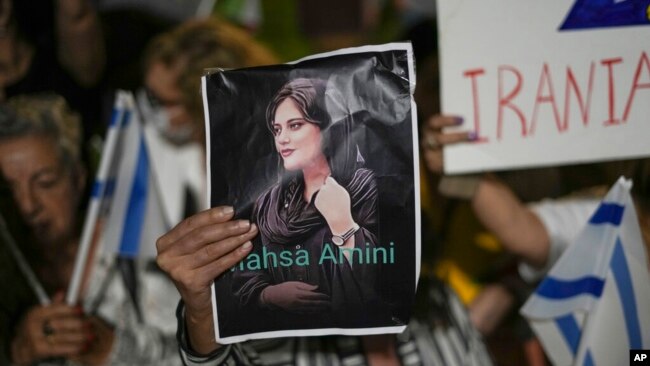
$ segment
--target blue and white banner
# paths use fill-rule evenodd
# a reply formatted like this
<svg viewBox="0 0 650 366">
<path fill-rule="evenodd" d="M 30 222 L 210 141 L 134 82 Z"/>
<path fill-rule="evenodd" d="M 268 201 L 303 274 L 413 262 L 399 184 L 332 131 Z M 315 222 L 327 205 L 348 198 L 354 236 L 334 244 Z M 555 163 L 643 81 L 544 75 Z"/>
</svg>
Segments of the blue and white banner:
<svg viewBox="0 0 650 366">
<path fill-rule="evenodd" d="M 72 305 L 78 302 L 81 289 L 82 278 L 88 263 L 94 259 L 90 256 L 97 244 L 101 244 L 102 250 L 129 257 L 154 257 L 156 253 L 155 240 L 166 231 L 167 227 L 160 208 L 158 189 L 151 173 L 150 156 L 145 141 L 141 123 L 135 104 L 133 95 L 129 92 L 119 91 L 116 96 L 115 103 L 105 141 L 99 166 L 92 189 L 74 269 L 66 297 L 66 302 Z"/>
<path fill-rule="evenodd" d="M 573 245 L 569 246 L 522 308 L 521 313 L 525 316 L 540 339 L 550 359 L 557 365 L 608 365 L 627 364 L 630 349 L 650 349 L 650 278 L 645 250 L 634 205 L 629 192 L 633 182 L 620 178 L 606 196 Z"/>
<path fill-rule="evenodd" d="M 118 138 L 112 154 L 112 161 L 107 176 L 98 177 L 92 199 L 100 199 L 102 203 L 102 215 L 106 215 L 104 226 L 104 250 L 117 252 L 120 256 L 135 257 L 155 257 L 156 253 L 155 241 L 168 230 L 162 211 L 157 183 L 152 173 L 151 156 L 143 132 L 143 126 L 138 114 L 132 94 L 120 91 L 117 96 L 116 115 L 122 115 L 121 121 L 115 121 L 111 127 L 118 129 Z"/>
</svg>

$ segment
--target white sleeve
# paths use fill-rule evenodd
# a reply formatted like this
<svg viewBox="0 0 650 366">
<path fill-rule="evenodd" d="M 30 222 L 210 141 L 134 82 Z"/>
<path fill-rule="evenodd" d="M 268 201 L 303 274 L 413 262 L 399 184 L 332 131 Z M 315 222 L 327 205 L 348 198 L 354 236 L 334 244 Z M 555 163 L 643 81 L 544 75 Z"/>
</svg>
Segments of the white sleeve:
<svg viewBox="0 0 650 366">
<path fill-rule="evenodd" d="M 570 199 L 552 200 L 545 200 L 528 206 L 537 216 L 541 221 L 547 232 L 550 240 L 549 255 L 547 260 L 544 266 L 540 268 L 534 267 L 524 262 L 520 262 L 519 267 L 519 272 L 523 279 L 529 282 L 534 282 L 540 279 L 555 263 L 565 250 L 576 238 L 585 226 L 601 201 L 596 198 L 568 198 Z"/>
<path fill-rule="evenodd" d="M 125 289 L 119 272 L 116 276 L 115 283 L 119 288 L 119 292 L 112 292 L 110 297 L 122 299 L 120 307 L 114 308 L 110 318 L 114 322 L 116 335 L 110 357 L 109 365 L 145 365 L 178 366 L 182 364 L 181 360 L 178 354 L 178 344 L 176 338 L 176 327 L 175 308 L 181 296 L 178 292 L 170 279 L 160 271 L 153 267 L 152 262 L 145 260 L 141 260 L 137 264 L 139 305 L 142 314 L 143 322 L 138 321 L 135 309 Z M 107 305 L 111 303 L 110 299 L 106 299 Z"/>
</svg>

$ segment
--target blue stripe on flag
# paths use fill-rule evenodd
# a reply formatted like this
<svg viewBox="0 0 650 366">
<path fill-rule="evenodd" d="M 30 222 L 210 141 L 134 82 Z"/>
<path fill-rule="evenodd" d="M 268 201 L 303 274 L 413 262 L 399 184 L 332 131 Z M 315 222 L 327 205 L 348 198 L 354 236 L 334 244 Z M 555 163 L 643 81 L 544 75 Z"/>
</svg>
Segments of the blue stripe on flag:
<svg viewBox="0 0 650 366">
<path fill-rule="evenodd" d="M 591 224 L 603 224 L 607 223 L 619 226 L 621 222 L 624 210 L 624 206 L 616 204 L 610 203 L 601 203 L 597 210 L 592 217 L 589 222 Z"/>
<path fill-rule="evenodd" d="M 103 182 L 96 180 L 98 181 L 95 181 L 91 189 L 91 198 L 96 199 L 94 198 L 99 198 L 103 188 L 104 188 L 104 186 Z"/>
<path fill-rule="evenodd" d="M 124 111 L 124 115 L 123 120 L 124 121 L 123 128 L 129 127 L 128 126 L 132 118 L 131 117 L 131 113 L 133 113 L 133 112 L 129 110 L 125 110 L 127 111 Z"/>
<path fill-rule="evenodd" d="M 610 264 L 617 286 L 620 300 L 622 304 L 629 341 L 629 349 L 641 349 L 643 348 L 635 295 L 632 280 L 620 238 L 617 238 L 617 240 Z"/>
<path fill-rule="evenodd" d="M 109 128 L 113 127 L 118 124 L 119 120 L 118 117 L 120 117 L 122 110 L 115 108 L 112 112 L 109 124 Z"/>
<path fill-rule="evenodd" d="M 584 359 L 583 366 L 595 366 L 594 360 L 593 359 L 592 354 L 590 350 L 587 350 L 586 354 Z"/>
<path fill-rule="evenodd" d="M 567 344 L 571 350 L 574 357 L 577 352 L 581 335 L 581 331 L 579 327 L 577 322 L 572 314 L 570 314 L 556 319 L 556 323 L 562 334 Z"/>
<path fill-rule="evenodd" d="M 585 277 L 574 280 L 563 280 L 551 277 L 546 277 L 536 290 L 537 295 L 552 299 L 564 299 L 584 294 L 589 294 L 597 298 L 602 294 L 604 284 L 604 280 L 594 277 Z"/>
<path fill-rule="evenodd" d="M 147 198 L 149 171 L 149 163 L 146 148 L 143 140 L 141 137 L 136 169 L 127 212 L 125 217 L 123 233 L 119 253 L 128 256 L 136 256 L 138 253 L 145 215 Z"/>
<path fill-rule="evenodd" d="M 105 197 L 109 198 L 113 196 L 115 190 L 116 182 L 115 178 L 113 177 L 107 180 L 105 184 L 106 185 L 105 189 L 104 196 Z"/>
</svg>

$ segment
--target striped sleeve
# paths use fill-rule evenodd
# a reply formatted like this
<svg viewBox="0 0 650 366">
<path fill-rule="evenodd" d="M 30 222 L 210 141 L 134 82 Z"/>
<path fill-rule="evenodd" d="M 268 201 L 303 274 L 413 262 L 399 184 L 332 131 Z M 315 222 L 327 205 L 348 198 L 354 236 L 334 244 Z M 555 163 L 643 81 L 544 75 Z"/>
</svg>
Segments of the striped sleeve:
<svg viewBox="0 0 650 366">
<path fill-rule="evenodd" d="M 465 308 L 452 290 L 440 284 L 430 288 L 429 298 L 432 310 L 427 319 L 412 320 L 406 331 L 398 336 L 398 351 L 402 359 L 402 364 L 416 366 L 425 365 L 472 366 L 492 366 L 492 359 L 484 344 L 481 336 L 471 323 Z"/>
<path fill-rule="evenodd" d="M 184 365 L 189 366 L 250 366 L 260 365 L 257 355 L 239 344 L 228 345 L 224 345 L 208 355 L 201 355 L 196 353 L 189 347 L 188 338 L 185 325 L 185 318 L 183 302 L 180 300 L 176 313 L 178 322 L 177 337 L 181 359 Z"/>
</svg>

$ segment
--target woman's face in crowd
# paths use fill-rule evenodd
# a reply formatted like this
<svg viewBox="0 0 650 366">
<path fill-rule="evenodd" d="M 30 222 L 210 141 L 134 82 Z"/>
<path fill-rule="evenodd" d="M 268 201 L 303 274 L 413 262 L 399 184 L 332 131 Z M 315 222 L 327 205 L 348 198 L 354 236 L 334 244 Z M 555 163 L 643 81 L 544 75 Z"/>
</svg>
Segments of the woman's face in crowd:
<svg viewBox="0 0 650 366">
<path fill-rule="evenodd" d="M 190 114 L 183 103 L 181 90 L 177 85 L 180 74 L 180 66 L 176 64 L 168 66 L 161 62 L 154 62 L 146 73 L 145 84 L 150 94 L 156 101 L 159 106 L 164 109 L 169 119 L 169 131 L 165 131 L 172 136 L 176 132 L 192 126 L 193 122 Z"/>
<path fill-rule="evenodd" d="M 74 232 L 77 205 L 82 183 L 80 177 L 76 182 L 69 168 L 67 169 L 61 161 L 59 151 L 53 141 L 45 137 L 39 136 L 27 136 L 4 141 L 0 143 L 0 169 L 10 187 L 17 205 L 23 218 L 38 241 L 42 243 L 57 244 L 70 239 Z"/>
<path fill-rule="evenodd" d="M 321 158 L 323 154 L 321 148 L 322 144 L 320 128 L 316 125 L 305 120 L 302 114 L 293 99 L 288 98 L 280 103 L 276 111 L 273 127 L 273 131 L 276 148 L 283 160 L 285 170 L 293 171 L 302 170 L 309 167 Z"/>
</svg>

